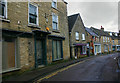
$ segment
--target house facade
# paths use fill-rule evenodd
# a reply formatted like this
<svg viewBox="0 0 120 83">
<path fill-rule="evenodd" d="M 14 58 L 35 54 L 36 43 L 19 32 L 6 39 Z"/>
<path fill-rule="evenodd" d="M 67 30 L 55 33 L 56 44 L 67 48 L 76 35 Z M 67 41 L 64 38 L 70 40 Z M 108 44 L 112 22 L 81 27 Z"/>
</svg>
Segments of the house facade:
<svg viewBox="0 0 120 83">
<path fill-rule="evenodd" d="M 86 55 L 87 47 L 86 49 L 87 43 L 86 39 L 87 37 L 84 25 L 81 17 L 80 14 L 73 14 L 75 15 L 68 16 L 69 31 L 69 35 L 70 41 L 69 39 L 70 43 L 70 55 L 72 59 L 72 57 L 77 58 L 82 57 Z"/>
<path fill-rule="evenodd" d="M 120 51 L 119 38 L 117 31 L 116 33 L 114 32 L 109 32 L 110 35 L 112 39 L 112 51 Z"/>
<path fill-rule="evenodd" d="M 101 52 L 101 45 L 99 36 L 92 31 L 91 29 L 86 27 L 85 30 L 86 28 L 87 34 L 87 41 L 89 45 L 90 53 L 90 54 L 95 55 L 102 53 Z"/>
<path fill-rule="evenodd" d="M 67 13 L 67 3 L 63 0 L 62 0 L 59 2 L 56 1 L 58 0 L 51 0 L 51 2 L 38 2 L 34 2 L 30 1 L 26 2 L 17 2 L 11 3 L 13 2 L 7 2 L 7 0 L 3 1 L 5 2 L 0 2 L 0 4 L 2 7 L 2 13 L 0 13 L 0 22 L 3 24 L 0 27 L 2 31 L 2 38 L 1 43 L 2 41 L 2 73 L 17 70 L 23 70 L 36 68 L 44 66 L 53 62 L 65 59 L 69 59 L 70 58 L 69 49 L 69 39 Z"/>
<path fill-rule="evenodd" d="M 101 53 L 105 53 L 112 52 L 112 40 L 110 36 L 107 32 L 105 32 L 103 27 L 101 25 L 101 29 L 97 29 L 93 27 L 90 28 L 94 31 L 92 32 L 96 33 L 99 37 L 99 40 L 101 44 Z"/>
</svg>

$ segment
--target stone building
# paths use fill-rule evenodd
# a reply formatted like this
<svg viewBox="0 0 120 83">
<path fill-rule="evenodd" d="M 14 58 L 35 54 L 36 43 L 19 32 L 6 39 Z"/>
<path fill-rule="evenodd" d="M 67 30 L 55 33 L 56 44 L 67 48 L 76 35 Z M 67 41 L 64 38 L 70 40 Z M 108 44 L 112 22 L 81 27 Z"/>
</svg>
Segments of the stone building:
<svg viewBox="0 0 120 83">
<path fill-rule="evenodd" d="M 112 51 L 120 51 L 119 38 L 117 31 L 116 33 L 114 32 L 109 32 L 110 35 L 112 39 Z"/>
<path fill-rule="evenodd" d="M 87 43 L 86 39 L 87 37 L 84 24 L 83 23 L 82 19 L 79 13 L 77 14 L 73 14 L 75 15 L 68 16 L 69 31 L 69 35 L 70 41 L 69 39 L 70 43 L 70 53 L 71 59 L 73 57 L 77 58 L 82 57 L 86 55 L 86 47 Z"/>
<path fill-rule="evenodd" d="M 105 32 L 103 27 L 101 25 L 101 29 L 97 29 L 93 27 L 91 27 L 92 31 L 98 35 L 99 37 L 99 38 L 101 45 L 101 53 L 107 53 L 112 51 L 112 40 L 109 34 L 107 33 L 109 32 Z"/>
<path fill-rule="evenodd" d="M 69 50 L 69 39 L 67 13 L 67 2 L 66 2 L 63 0 L 59 0 L 59 2 L 56 1 L 58 0 L 52 0 L 49 2 L 39 2 L 39 0 L 35 2 L 31 2 L 30 0 L 27 2 L 8 2 L 5 0 L 3 1 L 5 2 L 0 2 L 0 6 L 2 7 L 2 13 L 0 13 L 0 22 L 2 22 L 2 26 L 0 26 L 2 31 L 2 50 L 3 48 L 2 55 L 2 65 L 3 73 L 6 72 L 17 70 L 31 69 L 41 67 L 56 61 L 67 59 L 71 58 L 70 57 Z"/>
<path fill-rule="evenodd" d="M 99 36 L 92 31 L 91 29 L 86 27 L 85 30 L 86 28 L 87 34 L 87 41 L 89 45 L 90 50 L 90 54 L 92 54 L 96 55 L 101 53 L 101 45 Z"/>
</svg>

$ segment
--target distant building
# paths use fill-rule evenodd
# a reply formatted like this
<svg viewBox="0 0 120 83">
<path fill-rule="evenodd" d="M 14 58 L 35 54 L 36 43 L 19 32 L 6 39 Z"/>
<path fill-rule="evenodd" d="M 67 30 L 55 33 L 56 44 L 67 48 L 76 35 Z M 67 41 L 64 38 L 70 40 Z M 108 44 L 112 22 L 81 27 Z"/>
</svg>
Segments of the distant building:
<svg viewBox="0 0 120 83">
<path fill-rule="evenodd" d="M 75 15 L 68 16 L 69 31 L 70 45 L 70 56 L 73 57 L 77 58 L 85 56 L 87 52 L 86 53 L 87 49 L 86 47 L 87 45 L 87 34 L 86 33 L 84 24 L 80 15 L 81 14 L 73 14 Z"/>
<path fill-rule="evenodd" d="M 95 33 L 89 28 L 86 27 L 87 35 L 87 41 L 89 45 L 90 51 L 90 53 L 96 55 L 101 53 L 101 45 L 99 36 Z"/>
</svg>

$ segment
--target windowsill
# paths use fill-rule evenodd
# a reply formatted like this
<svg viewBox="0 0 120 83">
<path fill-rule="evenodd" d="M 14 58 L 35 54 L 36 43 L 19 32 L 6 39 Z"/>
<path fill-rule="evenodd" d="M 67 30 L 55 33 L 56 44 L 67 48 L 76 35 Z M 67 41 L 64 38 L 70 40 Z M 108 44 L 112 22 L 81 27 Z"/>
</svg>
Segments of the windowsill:
<svg viewBox="0 0 120 83">
<path fill-rule="evenodd" d="M 41 28 L 36 24 L 28 24 L 28 27 L 35 28 Z"/>
<path fill-rule="evenodd" d="M 61 59 L 57 59 L 53 60 L 53 62 L 61 60 L 63 60 L 63 58 L 59 58 Z"/>
<path fill-rule="evenodd" d="M 51 32 L 60 33 L 60 30 L 54 30 Z"/>
<path fill-rule="evenodd" d="M 10 22 L 11 21 L 6 18 L 0 18 L 0 22 L 1 21 L 5 22 L 10 23 Z"/>
<path fill-rule="evenodd" d="M 79 41 L 79 39 L 76 39 L 76 41 Z"/>
<path fill-rule="evenodd" d="M 51 8 L 52 8 L 58 11 L 58 9 L 54 7 L 51 6 Z"/>
<path fill-rule="evenodd" d="M 3 71 L 1 72 L 3 73 L 11 72 L 14 71 L 22 69 L 20 68 L 12 68 L 14 69 L 10 69 Z"/>
</svg>

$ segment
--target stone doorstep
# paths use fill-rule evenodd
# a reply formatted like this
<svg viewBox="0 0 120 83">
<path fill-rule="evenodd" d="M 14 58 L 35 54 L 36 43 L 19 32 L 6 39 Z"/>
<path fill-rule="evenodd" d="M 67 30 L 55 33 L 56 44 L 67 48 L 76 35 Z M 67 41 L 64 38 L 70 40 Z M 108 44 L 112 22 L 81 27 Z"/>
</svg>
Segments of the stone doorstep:
<svg viewBox="0 0 120 83">
<path fill-rule="evenodd" d="M 83 58 L 75 60 L 74 60 L 67 62 L 59 63 L 55 65 L 49 66 L 45 68 L 38 70 L 31 71 L 29 72 L 16 77 L 14 77 L 14 76 L 9 79 L 5 80 L 6 81 L 25 81 L 29 82 L 36 81 L 34 80 L 42 77 L 42 76 L 46 76 L 45 75 L 57 70 L 65 67 L 76 63 L 90 58 L 95 57 L 97 56 L 91 56 L 89 57 Z"/>
</svg>

